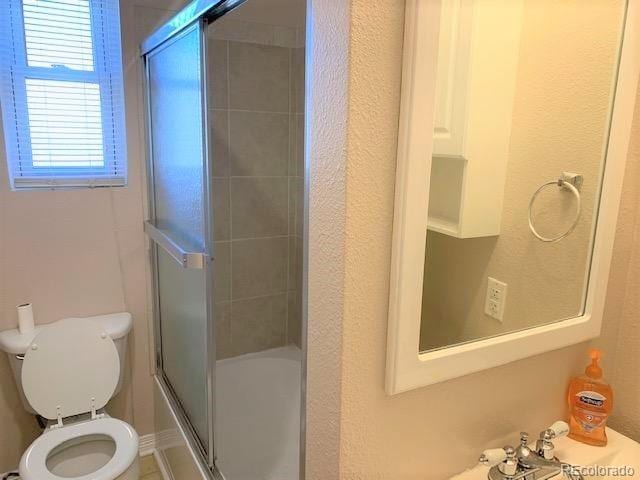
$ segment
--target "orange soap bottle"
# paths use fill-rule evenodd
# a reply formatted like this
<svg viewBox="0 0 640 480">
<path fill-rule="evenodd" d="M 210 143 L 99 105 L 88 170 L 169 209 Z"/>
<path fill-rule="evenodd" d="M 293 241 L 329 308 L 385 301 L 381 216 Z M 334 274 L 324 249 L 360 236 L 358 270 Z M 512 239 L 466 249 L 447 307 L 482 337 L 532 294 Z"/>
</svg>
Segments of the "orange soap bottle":
<svg viewBox="0 0 640 480">
<path fill-rule="evenodd" d="M 568 401 L 570 412 L 570 429 L 569 438 L 594 446 L 604 446 L 608 443 L 605 428 L 607 419 L 613 409 L 613 391 L 610 385 L 604 381 L 602 369 L 598 363 L 603 353 L 597 349 L 593 349 L 588 352 L 592 362 L 585 370 L 585 375 L 573 378 L 569 384 Z"/>
</svg>

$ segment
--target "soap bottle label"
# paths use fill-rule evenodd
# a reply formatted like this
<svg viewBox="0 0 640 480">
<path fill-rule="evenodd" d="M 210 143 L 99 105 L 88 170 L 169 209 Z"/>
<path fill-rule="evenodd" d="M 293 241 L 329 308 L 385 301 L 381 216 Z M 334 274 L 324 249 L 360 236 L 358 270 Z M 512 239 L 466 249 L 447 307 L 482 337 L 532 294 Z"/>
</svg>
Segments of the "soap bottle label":
<svg viewBox="0 0 640 480">
<path fill-rule="evenodd" d="M 579 406 L 574 413 L 574 417 L 578 422 L 585 432 L 589 433 L 599 427 L 604 426 L 607 416 L 605 412 L 598 410 L 603 408 L 607 398 L 599 393 L 592 391 L 582 391 L 576 394 Z"/>
<path fill-rule="evenodd" d="M 596 392 L 592 391 L 582 391 L 578 393 L 577 392 L 576 396 L 581 404 L 588 406 L 603 408 L 604 404 L 607 399 L 602 395 Z"/>
</svg>

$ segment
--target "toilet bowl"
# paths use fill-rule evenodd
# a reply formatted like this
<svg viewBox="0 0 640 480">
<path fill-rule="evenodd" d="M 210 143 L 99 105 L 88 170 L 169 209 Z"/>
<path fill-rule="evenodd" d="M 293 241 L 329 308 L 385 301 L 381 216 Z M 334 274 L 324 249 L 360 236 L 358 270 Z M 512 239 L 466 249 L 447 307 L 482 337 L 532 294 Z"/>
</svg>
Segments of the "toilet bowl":
<svg viewBox="0 0 640 480">
<path fill-rule="evenodd" d="M 33 410 L 49 421 L 43 434 L 31 444 L 22 457 L 19 468 L 21 480 L 137 480 L 139 476 L 138 455 L 138 436 L 133 427 L 120 420 L 109 417 L 103 409 L 116 390 L 120 377 L 120 361 L 118 352 L 108 332 L 98 323 L 85 319 L 69 318 L 57 322 L 41 330 L 33 339 L 24 355 L 21 371 L 21 382 L 25 397 Z"/>
<path fill-rule="evenodd" d="M 137 480 L 139 476 L 138 455 L 138 437 L 134 429 L 126 423 L 116 419 L 106 417 L 98 419 L 83 421 L 59 428 L 49 429 L 31 444 L 22 457 L 19 470 L 23 480 L 59 480 L 63 479 L 88 480 Z"/>
</svg>

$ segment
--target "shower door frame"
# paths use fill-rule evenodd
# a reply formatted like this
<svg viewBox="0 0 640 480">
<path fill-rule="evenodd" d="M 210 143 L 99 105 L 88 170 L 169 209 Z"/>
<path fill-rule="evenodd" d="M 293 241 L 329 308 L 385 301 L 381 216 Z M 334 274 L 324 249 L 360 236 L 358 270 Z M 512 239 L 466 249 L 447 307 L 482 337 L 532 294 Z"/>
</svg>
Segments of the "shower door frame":
<svg viewBox="0 0 640 480">
<path fill-rule="evenodd" d="M 154 340 L 156 375 L 186 436 L 192 451 L 196 452 L 200 464 L 213 480 L 224 480 L 215 464 L 215 365 L 216 359 L 215 336 L 213 265 L 213 215 L 211 189 L 212 156 L 208 116 L 209 86 L 207 80 L 207 25 L 244 2 L 246 0 L 195 0 L 141 43 L 140 49 L 143 65 L 144 92 L 147 146 L 146 150 L 148 210 L 148 220 L 145 224 L 145 231 L 150 239 L 150 258 L 152 281 Z M 198 29 L 201 53 L 200 64 L 201 103 L 203 150 L 203 229 L 205 241 L 205 251 L 201 254 L 203 261 L 197 262 L 195 267 L 189 264 L 190 253 L 183 254 L 183 268 L 201 268 L 205 270 L 207 357 L 207 406 L 208 449 L 203 445 L 163 369 L 162 350 L 162 334 L 160 318 L 160 302 L 157 257 L 159 246 L 178 261 L 171 251 L 171 239 L 166 240 L 169 248 L 161 245 L 157 238 L 155 205 L 153 149 L 149 58 L 193 30 Z"/>
</svg>

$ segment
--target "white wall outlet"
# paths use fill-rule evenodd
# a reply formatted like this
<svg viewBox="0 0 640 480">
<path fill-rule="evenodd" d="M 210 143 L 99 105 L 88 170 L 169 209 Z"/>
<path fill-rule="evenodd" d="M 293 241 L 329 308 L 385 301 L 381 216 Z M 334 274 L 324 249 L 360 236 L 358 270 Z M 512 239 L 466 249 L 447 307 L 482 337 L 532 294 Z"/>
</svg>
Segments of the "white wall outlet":
<svg viewBox="0 0 640 480">
<path fill-rule="evenodd" d="M 488 277 L 485 305 L 485 314 L 501 322 L 503 321 L 504 312 L 506 303 L 507 293 L 507 284 L 499 281 L 491 277 Z"/>
</svg>

